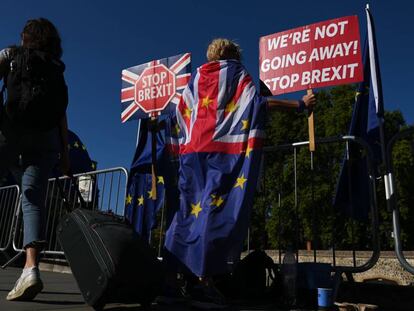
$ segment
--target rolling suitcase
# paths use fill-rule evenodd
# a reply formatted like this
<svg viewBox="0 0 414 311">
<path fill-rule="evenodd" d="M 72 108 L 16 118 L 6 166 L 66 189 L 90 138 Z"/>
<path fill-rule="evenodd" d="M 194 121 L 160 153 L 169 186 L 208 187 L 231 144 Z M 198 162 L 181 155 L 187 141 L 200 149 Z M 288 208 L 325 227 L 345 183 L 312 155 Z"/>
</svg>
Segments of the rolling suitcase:
<svg viewBox="0 0 414 311">
<path fill-rule="evenodd" d="M 122 218 L 112 214 L 78 208 L 63 217 L 57 228 L 57 236 L 82 294 L 87 304 L 91 306 L 96 310 L 101 310 L 106 303 L 116 302 L 123 303 L 140 303 L 144 305 L 150 304 L 159 293 L 164 277 L 164 267 L 150 247 Z"/>
</svg>

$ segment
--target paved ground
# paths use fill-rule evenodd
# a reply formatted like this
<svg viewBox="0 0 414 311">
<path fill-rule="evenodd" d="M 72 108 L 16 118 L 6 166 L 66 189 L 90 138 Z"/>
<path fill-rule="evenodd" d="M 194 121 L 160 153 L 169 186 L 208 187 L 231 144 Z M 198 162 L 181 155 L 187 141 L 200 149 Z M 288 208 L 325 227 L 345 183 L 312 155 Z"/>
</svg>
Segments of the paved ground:
<svg viewBox="0 0 414 311">
<path fill-rule="evenodd" d="M 85 304 L 74 279 L 71 274 L 67 274 L 52 272 L 42 272 L 42 279 L 44 283 L 44 290 L 31 302 L 8 302 L 5 298 L 7 294 L 12 288 L 21 271 L 19 268 L 9 268 L 5 270 L 0 270 L 0 311 L 32 311 L 55 310 L 86 311 L 94 310 Z M 120 311 L 122 310 L 129 311 L 145 310 L 138 305 L 132 305 L 110 304 L 105 307 L 105 310 Z M 252 310 L 275 311 L 279 309 L 274 306 L 260 306 L 250 307 L 234 306 L 225 310 L 243 311 Z M 177 306 L 160 306 L 153 303 L 152 310 L 161 311 L 178 311 L 193 310 L 191 307 L 183 305 Z"/>
<path fill-rule="evenodd" d="M 90 311 L 94 310 L 85 304 L 74 279 L 71 274 L 52 272 L 42 272 L 42 276 L 45 286 L 44 290 L 31 302 L 8 302 L 5 298 L 8 292 L 10 291 L 21 272 L 21 268 L 14 268 L 12 267 L 5 270 L 0 270 L 0 311 L 40 311 L 47 310 Z M 377 310 L 388 311 L 414 311 L 414 286 L 397 286 L 382 284 L 346 283 L 341 284 L 337 301 L 355 303 L 375 304 L 381 307 Z M 274 305 L 256 305 L 254 306 L 231 306 L 224 310 L 237 311 L 251 311 L 253 310 L 270 311 L 284 310 Z M 137 305 L 108 304 L 104 310 L 121 311 L 145 311 L 142 307 Z M 182 311 L 195 310 L 188 306 L 184 305 L 174 306 L 161 306 L 153 303 L 151 310 L 158 311 Z"/>
<path fill-rule="evenodd" d="M 35 301 L 31 302 L 8 302 L 5 298 L 7 294 L 13 286 L 21 271 L 19 268 L 9 268 L 5 270 L 0 270 L 0 311 L 23 310 L 92 310 L 85 305 L 82 297 L 72 276 L 73 275 L 48 272 L 42 272 L 42 276 L 45 286 L 43 292 L 36 297 Z"/>
<path fill-rule="evenodd" d="M 344 282 L 341 286 L 339 292 L 338 301 L 346 302 L 370 304 L 377 305 L 379 306 L 378 310 L 383 311 L 414 311 L 414 286 L 399 286 L 386 284 L 364 283 L 350 283 Z"/>
</svg>

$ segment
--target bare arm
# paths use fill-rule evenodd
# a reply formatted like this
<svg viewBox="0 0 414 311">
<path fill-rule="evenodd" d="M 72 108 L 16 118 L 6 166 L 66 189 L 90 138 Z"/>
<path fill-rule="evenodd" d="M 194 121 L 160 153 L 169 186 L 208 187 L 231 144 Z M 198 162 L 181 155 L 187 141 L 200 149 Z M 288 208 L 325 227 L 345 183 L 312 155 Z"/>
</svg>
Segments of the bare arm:
<svg viewBox="0 0 414 311">
<path fill-rule="evenodd" d="M 316 104 L 316 99 L 314 94 L 309 94 L 311 95 L 304 95 L 302 98 L 303 103 L 304 107 L 301 107 L 301 101 L 295 100 L 289 100 L 277 99 L 272 97 L 268 97 L 267 99 L 268 105 L 269 108 L 274 109 L 286 110 L 291 109 L 297 109 L 301 110 L 311 108 Z"/>
</svg>

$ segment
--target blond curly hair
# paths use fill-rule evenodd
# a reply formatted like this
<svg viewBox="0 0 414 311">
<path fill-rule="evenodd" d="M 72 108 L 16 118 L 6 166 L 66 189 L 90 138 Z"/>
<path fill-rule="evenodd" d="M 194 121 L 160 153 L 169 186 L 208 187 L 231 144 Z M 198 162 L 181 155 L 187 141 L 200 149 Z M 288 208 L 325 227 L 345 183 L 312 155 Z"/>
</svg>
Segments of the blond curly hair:
<svg viewBox="0 0 414 311">
<path fill-rule="evenodd" d="M 232 41 L 227 39 L 222 38 L 218 38 L 212 40 L 208 47 L 207 52 L 207 58 L 208 62 L 213 61 L 231 59 L 241 60 L 241 49 L 239 45 Z"/>
</svg>

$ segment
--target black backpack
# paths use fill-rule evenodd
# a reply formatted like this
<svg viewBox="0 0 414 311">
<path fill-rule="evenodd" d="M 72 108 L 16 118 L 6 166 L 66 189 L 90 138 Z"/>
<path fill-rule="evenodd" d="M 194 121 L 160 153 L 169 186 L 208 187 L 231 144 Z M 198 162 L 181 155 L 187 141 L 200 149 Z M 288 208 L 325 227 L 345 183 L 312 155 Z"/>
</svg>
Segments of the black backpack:
<svg viewBox="0 0 414 311">
<path fill-rule="evenodd" d="M 5 109 L 6 114 L 12 125 L 22 128 L 43 131 L 47 131 L 57 126 L 65 114 L 68 103 L 68 93 L 63 73 L 65 69 L 64 65 L 60 60 L 54 59 L 50 54 L 40 51 L 21 47 L 17 47 L 11 50 L 11 57 L 10 68 L 5 79 L 4 84 L 7 89 L 7 95 Z"/>
<path fill-rule="evenodd" d="M 276 272 L 276 267 L 272 258 L 266 254 L 263 250 L 254 250 L 245 257 L 237 264 L 233 273 L 233 286 L 237 294 L 242 298 L 248 300 L 266 299 L 270 290 L 270 284 L 268 284 L 269 278 L 271 279 L 274 284 L 275 280 Z"/>
</svg>

